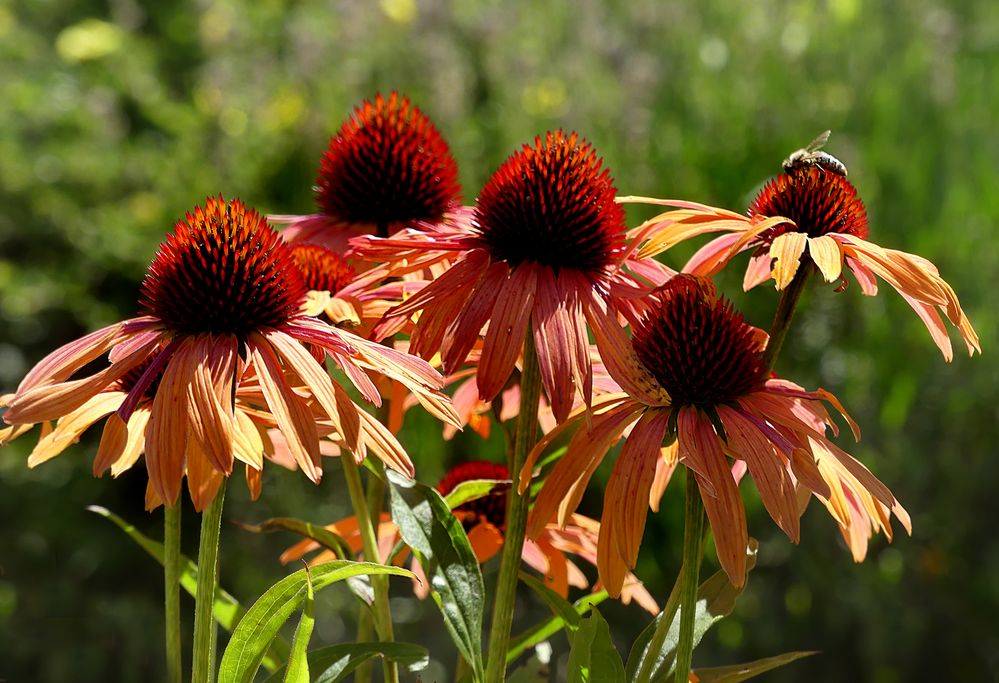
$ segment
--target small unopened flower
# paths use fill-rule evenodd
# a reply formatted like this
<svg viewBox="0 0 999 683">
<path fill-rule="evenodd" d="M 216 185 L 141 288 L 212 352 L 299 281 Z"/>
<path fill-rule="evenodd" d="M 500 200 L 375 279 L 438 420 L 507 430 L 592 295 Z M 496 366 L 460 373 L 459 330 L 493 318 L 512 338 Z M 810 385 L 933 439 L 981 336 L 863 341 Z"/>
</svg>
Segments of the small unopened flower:
<svg viewBox="0 0 999 683">
<path fill-rule="evenodd" d="M 461 206 L 457 167 L 446 142 L 434 125 L 407 97 L 392 92 L 387 98 L 380 94 L 357 107 L 332 138 L 320 164 L 315 190 L 319 213 L 300 216 L 269 216 L 273 222 L 289 224 L 284 233 L 286 240 L 319 243 L 349 256 L 348 238 L 363 234 L 389 235 L 403 228 L 429 229 L 449 222 L 467 220 L 468 210 Z"/>
<path fill-rule="evenodd" d="M 526 539 L 522 554 L 522 561 L 542 575 L 546 584 L 565 598 L 570 586 L 585 589 L 591 584 L 572 558 L 577 558 L 596 566 L 600 523 L 581 515 L 572 515 L 569 523 L 561 527 L 553 523 L 546 526 L 535 540 Z M 506 508 L 510 490 L 510 483 L 499 485 L 484 496 L 463 503 L 453 508 L 453 514 L 461 521 L 478 562 L 482 564 L 494 557 L 503 547 Z M 446 496 L 462 483 L 475 480 L 509 480 L 509 472 L 504 465 L 480 461 L 471 461 L 457 466 L 446 473 L 437 486 L 437 491 Z M 659 607 L 635 575 L 627 574 L 620 595 L 624 604 L 634 601 L 652 614 L 658 613 Z M 341 536 L 355 553 L 360 552 L 362 545 L 355 517 L 350 517 L 325 527 Z M 379 525 L 379 551 L 387 554 L 399 538 L 398 530 L 385 515 Z M 280 555 L 283 563 L 291 562 L 319 549 L 321 545 L 311 540 L 303 540 Z M 430 585 L 417 563 L 413 562 L 413 570 L 422 581 L 414 582 L 414 589 L 421 598 L 428 594 Z M 332 550 L 325 550 L 310 559 L 311 564 L 337 559 Z M 404 562 L 404 554 L 392 559 L 397 563 Z M 591 587 L 595 591 L 600 589 L 598 584 Z"/>
<path fill-rule="evenodd" d="M 481 400 L 490 401 L 503 389 L 521 353 L 526 331 L 533 333 L 543 385 L 557 420 L 565 419 L 577 394 L 589 404 L 592 388 L 592 372 L 588 349 L 587 325 L 617 325 L 616 313 L 609 310 L 608 300 L 628 279 L 621 269 L 627 255 L 623 209 L 615 202 L 615 183 L 590 144 L 577 135 L 557 131 L 541 137 L 510 156 L 488 181 L 477 200 L 471 231 L 429 233 L 378 240 L 357 240 L 357 253 L 406 268 L 424 268 L 445 258 L 454 260 L 448 271 L 393 310 L 375 332 L 376 337 L 421 310 L 411 338 L 411 351 L 428 358 L 440 352 L 446 374 L 457 371 L 486 329 L 476 379 Z"/>
<path fill-rule="evenodd" d="M 888 489 L 861 464 L 827 438 L 826 431 L 839 432 L 823 405 L 826 401 L 842 413 L 859 439 L 859 430 L 832 395 L 820 389 L 811 393 L 790 382 L 770 377 L 763 356 L 767 334 L 747 324 L 705 279 L 681 274 L 662 287 L 629 341 L 621 330 L 618 340 L 622 356 L 608 368 L 627 394 L 607 397 L 594 408 L 589 427 L 584 423 L 573 436 L 566 451 L 545 480 L 531 514 L 528 535 L 540 534 L 553 517 L 565 524 L 579 504 L 588 481 L 610 448 L 630 429 L 605 491 L 598 560 L 601 577 L 612 594 L 621 587 L 626 571 L 635 566 L 649 505 L 655 509 L 672 468 L 681 463 L 697 481 L 722 566 L 735 585 L 743 584 L 748 537 L 745 514 L 730 459 L 735 460 L 737 474 L 748 469 L 772 518 L 794 543 L 799 540 L 799 491 L 810 492 L 826 504 L 857 559 L 862 558 L 870 533 L 882 530 L 891 538 L 890 514 L 894 513 L 908 531 L 909 518 Z M 529 485 L 534 461 L 567 427 L 584 421 L 579 414 L 548 434 L 534 449 L 520 475 L 521 491 Z"/>
<path fill-rule="evenodd" d="M 382 347 L 304 315 L 300 310 L 308 290 L 287 245 L 262 217 L 239 201 L 227 202 L 213 197 L 178 222 L 150 265 L 139 296 L 144 315 L 108 326 L 53 352 L 32 369 L 9 400 L 4 419 L 13 426 L 59 420 L 54 432 L 72 438 L 86 425 L 108 416 L 94 471 L 127 469 L 144 450 L 153 502 L 175 503 L 185 474 L 194 505 L 200 510 L 213 499 L 222 477 L 230 474 L 237 459 L 259 473 L 266 450 L 264 429 L 270 421 L 280 432 L 295 461 L 312 481 L 319 481 L 322 470 L 315 410 L 327 418 L 349 451 L 361 459 L 369 449 L 378 457 L 392 451 L 386 462 L 412 476 L 412 463 L 397 456 L 394 437 L 371 420 L 330 377 L 317 358 L 331 357 L 366 396 L 371 396 L 369 370 L 398 379 L 446 414 L 446 399 L 437 391 L 443 380 L 426 362 Z M 79 370 L 106 355 L 110 363 L 95 374 L 76 379 Z M 55 455 L 62 443 L 50 445 L 43 455 Z"/>
<path fill-rule="evenodd" d="M 778 290 L 788 286 L 802 267 L 816 267 L 826 282 L 839 282 L 837 292 L 848 286 L 843 271 L 850 271 L 866 296 L 876 295 L 878 276 L 894 288 L 917 313 L 948 362 L 954 354 L 943 317 L 958 329 L 971 355 L 981 351 L 977 334 L 961 307 L 956 294 L 931 262 L 917 255 L 882 247 L 867 240 L 868 224 L 865 206 L 848 178 L 812 166 L 790 175 L 782 174 L 768 182 L 751 203 L 747 217 L 732 212 L 688 203 L 634 198 L 630 200 L 681 207 L 654 218 L 639 230 L 648 241 L 642 248 L 643 255 L 652 255 L 690 237 L 719 232 L 726 233 L 703 246 L 684 267 L 684 272 L 708 276 L 715 274 L 742 250 L 753 250 L 742 285 L 747 290 L 773 277 Z"/>
</svg>

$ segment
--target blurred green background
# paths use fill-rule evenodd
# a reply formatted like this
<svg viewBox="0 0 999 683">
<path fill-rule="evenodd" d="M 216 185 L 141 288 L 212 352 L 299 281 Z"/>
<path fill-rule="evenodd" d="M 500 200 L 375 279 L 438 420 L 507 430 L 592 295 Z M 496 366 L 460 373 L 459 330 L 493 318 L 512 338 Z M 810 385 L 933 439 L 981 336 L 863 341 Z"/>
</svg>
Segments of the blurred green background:
<svg viewBox="0 0 999 683">
<path fill-rule="evenodd" d="M 887 285 L 873 300 L 824 288 L 810 292 L 780 363 L 782 374 L 835 391 L 863 426 L 865 439 L 851 450 L 890 486 L 913 516 L 914 537 L 875 538 L 865 564 L 854 565 L 828 515 L 816 504 L 806 513 L 800 547 L 793 547 L 766 516 L 749 486 L 750 532 L 761 540 L 760 560 L 734 615 L 713 630 L 695 654 L 695 665 L 730 664 L 800 648 L 823 653 L 768 676 L 773 681 L 995 680 L 999 674 L 999 583 L 997 421 L 996 309 L 993 290 L 999 270 L 995 240 L 999 206 L 999 11 L 993 1 L 876 3 L 861 0 L 668 3 L 652 0 L 534 3 L 491 0 L 259 1 L 253 2 L 25 0 L 0 6 L 0 390 L 12 390 L 31 364 L 58 345 L 132 313 L 144 268 L 172 223 L 208 194 L 237 196 L 270 213 L 310 213 L 311 183 L 327 139 L 354 104 L 378 91 L 402 90 L 436 121 L 459 162 L 467 202 L 514 147 L 553 127 L 574 128 L 593 141 L 625 194 L 683 197 L 743 211 L 757 185 L 776 172 L 782 157 L 828 127 L 835 131 L 827 148 L 844 161 L 869 210 L 872 241 L 930 257 L 957 291 L 983 339 L 985 357 L 945 364 L 911 309 Z M 9 681 L 142 681 L 162 678 L 161 576 L 157 565 L 85 505 L 104 504 L 159 537 L 162 516 L 142 512 L 143 468 L 114 481 L 91 479 L 92 439 L 36 470 L 26 470 L 27 437 L 0 452 L 0 678 Z M 318 489 L 296 474 L 269 468 L 261 501 L 250 505 L 241 482 L 231 486 L 225 519 L 251 521 L 288 514 L 323 523 L 346 513 L 344 489 L 334 463 Z M 247 602 L 286 571 L 274 559 L 291 537 L 258 537 L 227 525 L 223 540 L 222 583 Z M 682 496 L 674 483 L 660 514 L 651 516 L 637 572 L 662 601 L 679 564 Z M 413 600 L 400 580 L 393 605 L 402 636 L 431 646 L 433 661 L 422 680 L 447 680 L 455 658 L 434 607 Z M 463 457 L 499 451 L 468 434 L 441 448 L 432 422 L 411 415 L 404 437 L 423 480 L 434 483 L 446 466 Z M 347 591 L 332 588 L 322 600 L 314 645 L 349 639 L 354 629 Z M 742 295 L 737 272 L 720 281 L 756 325 L 768 326 L 776 298 L 770 286 Z M 609 605 L 604 610 L 624 651 L 648 618 L 638 608 Z M 196 552 L 196 517 L 186 509 L 184 549 Z M 525 600 L 522 626 L 545 615 L 543 607 Z M 592 486 L 583 510 L 599 518 L 599 486 Z M 693 251 L 686 248 L 668 257 L 676 267 Z M 649 216 L 632 208 L 631 225 Z"/>
</svg>

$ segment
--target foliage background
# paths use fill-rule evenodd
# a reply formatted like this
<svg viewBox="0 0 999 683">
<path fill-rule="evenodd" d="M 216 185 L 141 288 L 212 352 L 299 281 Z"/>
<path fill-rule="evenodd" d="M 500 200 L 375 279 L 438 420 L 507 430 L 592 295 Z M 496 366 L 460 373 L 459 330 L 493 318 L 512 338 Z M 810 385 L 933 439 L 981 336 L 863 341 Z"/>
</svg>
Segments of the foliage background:
<svg viewBox="0 0 999 683">
<path fill-rule="evenodd" d="M 866 563 L 854 566 L 829 517 L 816 506 L 805 515 L 801 547 L 793 548 L 752 501 L 750 531 L 761 540 L 760 564 L 734 614 L 705 639 L 694 664 L 740 662 L 793 649 L 819 649 L 824 653 L 769 676 L 774 681 L 986 680 L 999 676 L 999 547 L 994 540 L 999 472 L 994 451 L 997 415 L 996 308 L 990 294 L 999 271 L 994 243 L 998 209 L 999 12 L 991 1 L 876 3 L 860 0 L 669 3 L 647 0 L 534 3 L 492 0 L 264 1 L 27 0 L 0 6 L 0 389 L 11 391 L 29 366 L 54 347 L 133 312 L 143 270 L 172 222 L 209 193 L 240 197 L 270 213 L 309 213 L 313 174 L 330 133 L 359 99 L 398 87 L 435 120 L 458 158 L 468 201 L 514 147 L 553 127 L 577 128 L 602 152 L 623 193 L 689 198 L 740 210 L 785 155 L 827 127 L 835 131 L 828 149 L 845 161 L 870 213 L 872 240 L 931 258 L 959 293 L 985 344 L 986 357 L 944 364 L 910 308 L 886 286 L 877 298 L 813 290 L 780 362 L 785 375 L 836 391 L 864 427 L 864 440 L 855 449 L 913 513 L 914 538 L 875 539 Z M 103 503 L 158 537 L 162 517 L 141 511 L 145 474 L 140 468 L 115 482 L 91 479 L 92 439 L 32 472 L 25 468 L 27 437 L 0 452 L 0 673 L 8 681 L 152 680 L 162 677 L 161 576 L 157 565 L 84 505 Z M 225 518 L 252 522 L 280 513 L 325 523 L 345 513 L 345 492 L 334 463 L 318 489 L 296 474 L 269 469 L 261 502 L 249 506 L 243 485 L 232 485 Z M 258 537 L 228 526 L 223 541 L 223 584 L 247 602 L 284 573 L 275 556 L 292 538 Z M 662 600 L 678 567 L 681 507 L 675 484 L 661 514 L 650 517 L 638 573 Z M 392 607 L 402 635 L 431 646 L 434 660 L 423 680 L 443 680 L 455 661 L 434 608 L 411 599 L 400 581 Z M 457 458 L 500 451 L 468 435 L 441 447 L 430 421 L 411 418 L 404 435 L 422 479 L 432 482 Z M 349 639 L 354 629 L 346 591 L 325 596 L 314 644 Z M 722 283 L 755 324 L 767 326 L 776 300 L 768 286 L 743 295 L 732 273 Z M 623 649 L 647 620 L 640 610 L 613 605 L 604 609 Z M 196 552 L 196 518 L 186 510 L 185 549 Z M 531 601 L 519 615 L 525 625 L 545 612 Z M 584 506 L 599 516 L 599 487 L 593 486 Z M 670 256 L 678 266 L 691 250 Z M 649 215 L 632 210 L 632 225 Z"/>
</svg>

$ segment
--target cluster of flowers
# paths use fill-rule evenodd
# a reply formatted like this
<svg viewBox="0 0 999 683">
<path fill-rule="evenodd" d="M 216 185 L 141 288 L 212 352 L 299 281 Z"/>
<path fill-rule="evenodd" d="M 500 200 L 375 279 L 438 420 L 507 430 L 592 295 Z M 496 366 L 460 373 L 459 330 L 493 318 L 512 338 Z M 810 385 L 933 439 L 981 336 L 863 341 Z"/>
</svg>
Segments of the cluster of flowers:
<svg viewBox="0 0 999 683">
<path fill-rule="evenodd" d="M 301 469 L 312 481 L 320 480 L 325 454 L 362 460 L 370 454 L 409 477 L 414 467 L 395 435 L 405 409 L 417 402 L 445 423 L 446 435 L 466 425 L 485 435 L 493 419 L 510 419 L 517 411 L 517 369 L 526 350 L 536 353 L 544 392 L 539 422 L 545 433 L 520 473 L 481 464 L 461 467 L 440 484 L 445 492 L 462 479 L 511 477 L 522 492 L 542 473 L 537 460 L 558 438 L 569 437 L 566 451 L 546 475 L 532 508 L 524 559 L 562 593 L 587 581 L 566 552 L 597 565 L 601 582 L 613 596 L 625 593 L 653 612 L 658 608 L 632 576 L 649 507 L 656 510 L 673 470 L 682 463 L 697 480 L 723 568 L 737 586 L 744 582 L 748 530 L 738 484 L 748 470 L 772 519 L 796 542 L 803 507 L 813 495 L 828 509 L 858 561 L 877 530 L 890 537 L 892 514 L 909 530 L 908 516 L 887 487 L 828 437 L 839 431 L 826 406 L 843 416 L 857 439 L 860 431 L 834 396 L 822 389 L 811 391 L 773 373 L 767 333 L 749 325 L 709 280 L 741 252 L 752 252 L 744 280 L 747 289 L 772 278 L 780 291 L 816 272 L 840 291 L 851 273 L 866 296 L 875 294 L 879 277 L 909 301 L 948 360 L 953 356 L 944 318 L 957 328 L 971 353 L 981 349 L 952 289 L 927 260 L 868 242 L 865 208 L 848 179 L 816 165 L 782 174 L 764 186 L 745 215 L 690 202 L 618 197 L 613 179 L 590 144 L 576 133 L 549 132 L 513 153 L 486 183 L 473 206 L 462 206 L 456 164 L 438 129 L 406 98 L 395 93 L 362 103 L 332 139 L 319 168 L 316 215 L 264 217 L 237 200 L 210 197 L 176 224 L 149 266 L 139 301 L 140 315 L 86 335 L 47 356 L 6 396 L 0 444 L 42 425 L 30 467 L 56 456 L 92 425 L 104 421 L 93 473 L 119 475 L 144 457 L 148 472 L 147 507 L 176 504 L 184 478 L 196 509 L 204 509 L 239 460 L 253 497 L 260 495 L 262 466 L 268 460 Z M 503 542 L 506 489 L 458 508 L 481 562 L 492 556 Z M 590 479 L 605 455 L 623 437 L 598 522 L 575 513 Z M 720 232 L 677 273 L 654 258 L 682 240 Z M 376 406 L 389 399 L 385 425 L 356 403 L 326 368 L 330 360 L 361 396 Z M 634 229 L 626 228 L 623 200 L 662 205 L 667 211 Z M 285 557 L 300 556 L 315 547 L 305 542 Z M 336 527 L 350 538 L 349 521 Z"/>
</svg>

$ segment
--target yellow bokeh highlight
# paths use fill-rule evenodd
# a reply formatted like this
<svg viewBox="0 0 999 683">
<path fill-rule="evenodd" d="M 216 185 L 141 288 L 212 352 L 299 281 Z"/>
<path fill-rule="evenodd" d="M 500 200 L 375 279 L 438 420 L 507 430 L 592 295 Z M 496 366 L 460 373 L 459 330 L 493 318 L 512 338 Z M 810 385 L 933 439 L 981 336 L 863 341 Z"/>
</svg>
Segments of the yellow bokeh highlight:
<svg viewBox="0 0 999 683">
<path fill-rule="evenodd" d="M 536 83 L 525 87 L 521 96 L 522 107 L 526 113 L 533 116 L 550 117 L 556 117 L 565 114 L 568 108 L 568 93 L 566 85 L 562 80 L 555 78 L 546 78 Z"/>
<path fill-rule="evenodd" d="M 380 5 L 383 12 L 388 18 L 397 23 L 402 24 L 410 24 L 416 17 L 418 9 L 416 0 L 380 0 Z"/>
<path fill-rule="evenodd" d="M 124 42 L 124 31 L 116 25 L 108 22 L 96 19 L 86 19 L 61 31 L 56 38 L 55 43 L 56 53 L 66 62 L 75 63 L 103 58 L 120 50 Z"/>
</svg>

